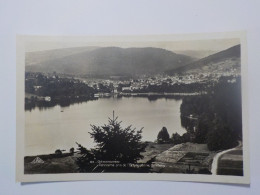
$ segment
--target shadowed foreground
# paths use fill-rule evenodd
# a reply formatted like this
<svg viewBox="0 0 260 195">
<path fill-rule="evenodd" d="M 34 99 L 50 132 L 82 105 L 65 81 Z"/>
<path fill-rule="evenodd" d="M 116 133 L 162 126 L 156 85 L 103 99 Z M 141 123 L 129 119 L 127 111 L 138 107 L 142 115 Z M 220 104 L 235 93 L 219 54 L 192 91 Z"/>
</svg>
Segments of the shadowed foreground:
<svg viewBox="0 0 260 195">
<path fill-rule="evenodd" d="M 170 144 L 160 144 L 149 142 L 145 148 L 145 152 L 140 153 L 145 157 L 137 162 L 138 163 L 149 164 L 150 169 L 146 169 L 147 172 L 164 173 L 174 173 L 205 174 L 211 174 L 209 170 L 211 166 L 212 160 L 216 153 L 208 150 L 206 144 L 201 144 L 185 143 L 176 145 Z M 26 157 L 25 158 L 24 170 L 25 174 L 56 173 L 75 173 L 80 172 L 76 161 L 80 154 L 74 153 L 65 153 L 61 155 L 49 154 L 51 155 L 41 155 L 37 156 L 42 160 L 42 162 L 36 163 L 33 162 L 36 156 Z M 116 169 L 100 168 L 98 170 L 101 172 L 111 172 L 112 169 L 115 172 L 129 172 L 121 168 Z"/>
</svg>

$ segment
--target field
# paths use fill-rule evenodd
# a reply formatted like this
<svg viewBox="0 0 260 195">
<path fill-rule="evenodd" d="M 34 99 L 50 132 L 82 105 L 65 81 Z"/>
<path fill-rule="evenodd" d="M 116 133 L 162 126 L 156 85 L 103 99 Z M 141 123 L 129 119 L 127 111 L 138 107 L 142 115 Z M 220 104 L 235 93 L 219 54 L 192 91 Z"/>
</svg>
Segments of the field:
<svg viewBox="0 0 260 195">
<path fill-rule="evenodd" d="M 161 153 L 156 157 L 154 161 L 152 166 L 154 172 L 173 173 L 192 173 L 211 174 L 210 170 L 213 157 L 214 157 L 215 153 L 208 150 L 207 146 L 208 145 L 204 144 L 184 143 L 182 144 L 176 145 Z"/>
</svg>

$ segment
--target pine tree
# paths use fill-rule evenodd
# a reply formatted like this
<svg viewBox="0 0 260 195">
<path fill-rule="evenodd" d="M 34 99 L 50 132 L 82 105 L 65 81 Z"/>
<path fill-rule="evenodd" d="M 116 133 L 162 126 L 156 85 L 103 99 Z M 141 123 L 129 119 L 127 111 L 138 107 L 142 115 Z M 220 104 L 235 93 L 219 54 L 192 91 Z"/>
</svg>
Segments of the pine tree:
<svg viewBox="0 0 260 195">
<path fill-rule="evenodd" d="M 109 118 L 108 124 L 103 126 L 99 126 L 91 125 L 92 129 L 90 133 L 91 136 L 97 144 L 96 151 L 97 151 L 96 155 L 97 159 L 118 161 L 122 163 L 134 163 L 138 160 L 142 158 L 141 152 L 144 151 L 145 145 L 141 141 L 141 137 L 142 129 L 135 131 L 135 127 L 134 130 L 131 125 L 125 128 L 121 128 L 121 122 L 118 122 L 118 117 L 114 118 L 112 119 Z"/>
</svg>

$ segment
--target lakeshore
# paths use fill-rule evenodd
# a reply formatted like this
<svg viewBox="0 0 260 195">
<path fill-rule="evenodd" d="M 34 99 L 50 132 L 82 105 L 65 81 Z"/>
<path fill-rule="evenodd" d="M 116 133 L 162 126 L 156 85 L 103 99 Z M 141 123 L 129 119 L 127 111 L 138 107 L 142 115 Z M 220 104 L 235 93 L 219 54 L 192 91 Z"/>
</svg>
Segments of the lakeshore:
<svg viewBox="0 0 260 195">
<path fill-rule="evenodd" d="M 25 111 L 25 138 L 26 142 L 25 147 L 25 155 L 27 156 L 41 154 L 48 154 L 53 152 L 57 149 L 62 149 L 67 151 L 72 147 L 77 148 L 75 141 L 83 145 L 87 148 L 92 148 L 96 145 L 88 132 L 90 132 L 92 124 L 99 125 L 103 125 L 107 122 L 108 117 L 112 118 L 112 111 L 115 110 L 115 116 L 119 116 L 119 121 L 122 121 L 122 126 L 126 127 L 134 124 L 137 130 L 143 127 L 142 136 L 142 141 L 154 141 L 157 137 L 159 131 L 163 126 L 167 127 L 168 131 L 170 135 L 177 132 L 181 135 L 185 133 L 186 129 L 181 125 L 180 108 L 182 101 L 181 99 L 166 99 L 162 98 L 155 101 L 150 101 L 146 98 L 138 97 L 130 97 L 114 98 L 101 98 L 95 101 L 90 101 L 79 104 L 74 104 L 67 107 L 56 106 L 46 109 L 41 109 L 37 108 L 31 111 Z"/>
<path fill-rule="evenodd" d="M 181 93 L 158 93 L 154 92 L 142 93 L 129 93 L 122 92 L 118 93 L 99 93 L 93 94 L 93 97 L 89 97 L 84 95 L 78 96 L 63 96 L 52 98 L 48 96 L 39 96 L 34 94 L 26 93 L 25 94 L 25 110 L 32 110 L 36 108 L 36 107 L 43 108 L 50 108 L 59 105 L 63 107 L 67 107 L 76 103 L 81 103 L 89 101 L 94 101 L 103 98 L 112 98 L 133 97 L 139 97 L 146 98 L 151 101 L 156 100 L 160 98 L 171 99 L 180 99 L 184 97 L 191 96 L 198 96 L 207 94 L 207 92 L 203 92 Z"/>
</svg>

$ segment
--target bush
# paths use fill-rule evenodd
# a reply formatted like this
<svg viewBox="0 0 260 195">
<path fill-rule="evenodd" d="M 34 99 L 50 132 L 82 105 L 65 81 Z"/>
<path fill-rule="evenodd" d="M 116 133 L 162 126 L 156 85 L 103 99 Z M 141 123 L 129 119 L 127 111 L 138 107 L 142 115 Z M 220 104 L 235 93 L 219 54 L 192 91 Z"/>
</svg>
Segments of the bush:
<svg viewBox="0 0 260 195">
<path fill-rule="evenodd" d="M 62 155 L 62 151 L 59 149 L 58 148 L 55 152 L 56 155 Z"/>
</svg>

